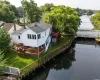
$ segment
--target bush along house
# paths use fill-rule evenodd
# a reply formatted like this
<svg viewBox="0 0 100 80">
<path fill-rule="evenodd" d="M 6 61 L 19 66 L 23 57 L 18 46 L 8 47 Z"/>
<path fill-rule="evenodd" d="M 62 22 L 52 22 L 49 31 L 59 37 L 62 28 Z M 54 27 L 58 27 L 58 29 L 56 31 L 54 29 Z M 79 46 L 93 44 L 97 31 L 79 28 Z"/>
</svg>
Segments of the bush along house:
<svg viewBox="0 0 100 80">
<path fill-rule="evenodd" d="M 14 48 L 18 53 L 27 54 L 33 54 L 37 55 L 47 51 L 49 47 L 51 40 L 52 26 L 53 25 L 42 22 L 38 22 L 40 23 L 33 23 L 28 25 L 24 28 L 22 28 L 13 32 L 11 35 L 13 43 L 14 43 Z"/>
</svg>

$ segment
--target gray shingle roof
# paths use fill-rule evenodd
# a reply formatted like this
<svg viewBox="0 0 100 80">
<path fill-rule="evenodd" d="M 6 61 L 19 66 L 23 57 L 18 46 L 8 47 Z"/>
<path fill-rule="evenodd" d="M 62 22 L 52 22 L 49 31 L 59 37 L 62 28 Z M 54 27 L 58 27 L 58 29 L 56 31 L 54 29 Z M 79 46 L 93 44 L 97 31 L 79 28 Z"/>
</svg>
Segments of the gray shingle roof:
<svg viewBox="0 0 100 80">
<path fill-rule="evenodd" d="M 28 29 L 29 29 L 37 33 L 39 33 L 47 30 L 47 29 L 52 27 L 52 25 L 50 24 L 45 23 L 41 21 L 42 22 L 37 23 L 37 22 L 27 25 L 26 29 Z M 24 28 L 21 28 L 21 29 L 14 32 L 11 34 L 21 34 L 22 31 L 25 30 Z"/>
<path fill-rule="evenodd" d="M 32 26 L 34 27 L 28 27 L 28 28 L 37 33 L 39 33 L 45 31 L 45 30 L 41 28 L 37 25 Z"/>
<path fill-rule="evenodd" d="M 12 27 L 14 24 L 12 23 L 4 23 L 4 29 L 5 27 L 8 32 Z"/>
<path fill-rule="evenodd" d="M 31 29 L 37 33 L 45 31 L 49 28 L 53 27 L 51 26 L 53 25 L 45 23 L 41 21 L 39 23 L 35 23 L 37 22 L 30 24 L 26 26 Z M 31 27 L 33 28 L 30 28 Z"/>
<path fill-rule="evenodd" d="M 39 27 L 45 30 L 47 30 L 47 29 L 52 27 L 52 25 L 50 24 L 45 23 L 41 21 L 41 22 L 37 24 Z"/>
<path fill-rule="evenodd" d="M 26 29 L 22 28 L 18 30 L 13 32 L 12 34 L 21 34 L 21 32 L 22 32 Z"/>
</svg>

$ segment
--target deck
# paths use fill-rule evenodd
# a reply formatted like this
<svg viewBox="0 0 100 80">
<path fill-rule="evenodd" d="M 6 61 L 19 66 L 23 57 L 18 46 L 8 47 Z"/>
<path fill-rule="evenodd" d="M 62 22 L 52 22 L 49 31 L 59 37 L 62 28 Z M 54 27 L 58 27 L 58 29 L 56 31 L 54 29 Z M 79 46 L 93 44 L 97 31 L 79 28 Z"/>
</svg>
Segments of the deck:
<svg viewBox="0 0 100 80">
<path fill-rule="evenodd" d="M 37 55 L 42 53 L 45 52 L 45 44 L 41 46 L 43 47 L 35 47 L 25 46 L 21 43 L 19 44 L 14 44 L 14 50 L 21 54 L 26 54 L 30 55 L 34 54 L 32 55 Z"/>
</svg>

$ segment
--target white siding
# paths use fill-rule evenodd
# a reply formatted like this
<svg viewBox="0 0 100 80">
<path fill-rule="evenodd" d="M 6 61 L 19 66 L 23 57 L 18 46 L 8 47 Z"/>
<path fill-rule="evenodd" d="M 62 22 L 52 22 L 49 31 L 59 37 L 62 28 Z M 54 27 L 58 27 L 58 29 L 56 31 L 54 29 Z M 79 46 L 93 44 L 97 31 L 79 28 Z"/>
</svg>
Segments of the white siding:
<svg viewBox="0 0 100 80">
<path fill-rule="evenodd" d="M 46 43 L 46 41 L 50 34 L 49 31 L 50 33 L 50 28 L 47 29 L 47 30 L 41 33 L 39 34 L 41 34 L 41 38 L 39 39 L 38 40 L 38 45 L 41 46 L 41 45 Z M 45 34 L 46 31 L 46 36 Z"/>
<path fill-rule="evenodd" d="M 12 41 L 16 43 L 22 43 L 21 39 L 21 35 L 19 40 L 18 37 L 20 35 L 11 35 L 12 37 Z"/>
<path fill-rule="evenodd" d="M 46 31 L 36 34 L 36 33 L 29 29 L 25 31 L 20 35 L 20 39 L 18 39 L 18 35 L 12 35 L 12 41 L 18 43 L 23 43 L 25 46 L 38 47 L 44 44 L 46 44 L 47 38 L 48 40 L 48 44 L 46 46 L 46 50 L 45 50 L 46 52 L 48 48 L 51 41 L 50 33 L 51 31 L 50 30 L 52 29 L 48 28 Z M 27 33 L 28 34 L 36 35 L 36 38 L 37 39 L 28 39 Z M 41 37 L 39 40 L 37 35 L 40 34 L 41 36 Z"/>
<path fill-rule="evenodd" d="M 22 39 L 23 44 L 26 46 L 38 47 L 37 42 L 37 34 L 34 32 L 28 29 L 27 31 L 23 32 L 21 37 Z M 27 34 L 31 34 L 36 35 L 36 39 L 28 39 Z"/>
</svg>

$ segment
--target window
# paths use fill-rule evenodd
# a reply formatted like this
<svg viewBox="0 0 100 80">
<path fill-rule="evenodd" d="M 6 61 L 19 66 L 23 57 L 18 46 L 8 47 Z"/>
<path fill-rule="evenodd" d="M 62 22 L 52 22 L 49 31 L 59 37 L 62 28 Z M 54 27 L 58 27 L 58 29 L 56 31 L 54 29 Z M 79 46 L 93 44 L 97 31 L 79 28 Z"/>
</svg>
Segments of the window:
<svg viewBox="0 0 100 80">
<path fill-rule="evenodd" d="M 36 35 L 31 34 L 27 34 L 28 39 L 36 39 Z"/>
<path fill-rule="evenodd" d="M 38 33 L 38 39 L 42 38 L 41 37 L 40 33 L 39 35 Z"/>
<path fill-rule="evenodd" d="M 36 35 L 32 35 L 32 39 L 36 39 Z"/>
<path fill-rule="evenodd" d="M 20 39 L 20 36 L 18 36 L 18 39 Z"/>
<path fill-rule="evenodd" d="M 29 34 L 29 39 L 32 39 L 31 34 Z"/>
<path fill-rule="evenodd" d="M 28 40 L 29 38 L 29 34 L 27 34 Z"/>
<path fill-rule="evenodd" d="M 34 39 L 34 35 L 32 35 L 32 39 Z"/>
<path fill-rule="evenodd" d="M 34 35 L 35 37 L 36 40 L 36 35 Z"/>
</svg>

